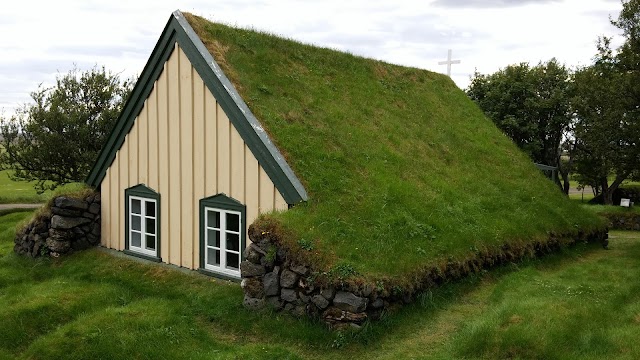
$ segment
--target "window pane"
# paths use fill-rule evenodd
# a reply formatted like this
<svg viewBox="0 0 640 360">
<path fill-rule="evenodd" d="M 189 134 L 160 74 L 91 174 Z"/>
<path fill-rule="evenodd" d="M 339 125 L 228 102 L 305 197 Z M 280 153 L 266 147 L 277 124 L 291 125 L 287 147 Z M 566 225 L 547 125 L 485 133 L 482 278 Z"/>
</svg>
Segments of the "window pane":
<svg viewBox="0 0 640 360">
<path fill-rule="evenodd" d="M 226 228 L 227 230 L 239 232 L 239 228 L 240 226 L 239 222 L 240 218 L 238 214 L 234 214 L 228 213 L 226 215 Z"/>
<path fill-rule="evenodd" d="M 146 212 L 146 216 L 150 216 L 153 217 L 157 216 L 154 214 L 156 213 L 155 208 L 155 202 L 151 201 L 147 201 L 146 203 L 145 201 Z"/>
<path fill-rule="evenodd" d="M 220 213 L 216 211 L 211 210 L 207 210 L 207 226 L 210 227 L 220 228 Z"/>
<path fill-rule="evenodd" d="M 216 247 L 220 248 L 220 232 L 216 230 L 207 229 L 207 245 L 210 246 Z"/>
<path fill-rule="evenodd" d="M 155 219 L 146 218 L 146 232 L 150 234 L 154 234 L 156 233 L 155 229 L 156 223 Z"/>
<path fill-rule="evenodd" d="M 130 246 L 140 248 L 141 246 L 141 234 L 137 232 L 131 232 L 131 241 Z"/>
<path fill-rule="evenodd" d="M 221 251 L 209 248 L 207 250 L 207 264 L 219 266 L 220 262 L 220 252 Z"/>
<path fill-rule="evenodd" d="M 150 250 L 155 250 L 156 247 L 155 242 L 155 236 L 151 235 L 146 235 L 146 248 Z"/>
<path fill-rule="evenodd" d="M 132 215 L 131 218 L 131 228 L 132 230 L 141 231 L 141 218 L 140 216 Z"/>
<path fill-rule="evenodd" d="M 237 234 L 226 233 L 226 249 L 229 250 L 239 251 L 240 247 L 240 236 L 241 235 Z"/>
<path fill-rule="evenodd" d="M 141 202 L 140 200 L 132 199 L 131 202 L 131 212 L 137 214 L 141 214 Z"/>
<path fill-rule="evenodd" d="M 234 253 L 231 253 L 227 252 L 226 254 L 227 258 L 227 265 L 226 263 L 227 268 L 229 268 L 238 269 L 239 259 L 239 255 Z"/>
</svg>

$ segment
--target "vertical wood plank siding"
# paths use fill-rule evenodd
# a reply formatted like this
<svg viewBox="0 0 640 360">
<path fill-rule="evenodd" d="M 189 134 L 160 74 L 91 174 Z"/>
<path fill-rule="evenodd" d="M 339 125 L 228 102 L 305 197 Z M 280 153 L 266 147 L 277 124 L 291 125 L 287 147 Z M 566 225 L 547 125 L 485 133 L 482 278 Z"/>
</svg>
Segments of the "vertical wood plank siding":
<svg viewBox="0 0 640 360">
<path fill-rule="evenodd" d="M 165 196 L 169 201 L 168 211 L 162 214 L 164 219 L 169 220 L 168 246 L 169 250 L 168 261 L 173 264 L 181 264 L 181 241 L 171 241 L 171 239 L 181 239 L 181 216 L 182 210 L 181 206 L 182 190 L 181 155 L 180 157 L 181 145 L 181 138 L 180 133 L 182 122 L 186 122 L 186 119 L 180 119 L 180 95 L 179 52 L 177 48 L 167 62 L 168 88 L 168 95 L 166 102 L 168 105 L 168 124 L 169 138 L 168 143 L 169 155 L 168 159 L 169 169 L 169 188 L 168 192 Z M 164 238 L 163 234 L 160 238 Z"/>
<path fill-rule="evenodd" d="M 158 128 L 159 133 L 158 138 L 158 176 L 160 199 L 160 212 L 163 219 L 170 219 L 169 204 L 169 135 L 168 125 L 169 121 L 168 116 L 168 78 L 167 74 L 168 70 L 168 63 L 165 63 L 163 71 L 155 85 L 158 91 L 157 100 Z M 165 242 L 161 246 L 161 257 L 165 262 L 169 262 L 169 247 L 166 239 L 169 239 L 169 221 L 160 221 L 160 231 L 161 239 Z M 151 189 L 158 191 L 155 187 Z M 148 106 L 148 100 L 145 106 Z"/>
<path fill-rule="evenodd" d="M 111 248 L 110 239 L 111 241 L 111 213 L 107 209 L 109 208 L 102 207 L 101 216 L 101 245 L 105 247 Z M 109 182 L 108 180 L 110 177 L 110 172 L 108 169 L 105 175 L 105 179 L 102 184 L 101 191 L 101 201 L 104 203 L 110 203 L 110 191 L 111 189 L 109 184 L 104 186 L 105 182 Z"/>
<path fill-rule="evenodd" d="M 128 170 L 129 160 L 129 139 L 127 138 L 119 152 L 118 170 L 119 186 L 118 191 L 113 191 L 112 197 L 118 198 L 118 203 L 119 207 L 118 212 L 120 216 L 124 217 L 124 203 L 121 198 L 123 198 L 122 194 L 125 187 L 126 189 L 129 185 Z M 124 236 L 118 236 L 117 249 L 122 250 L 125 248 L 124 243 Z M 124 229 L 125 221 L 119 221 L 119 227 L 117 233 L 119 234 L 124 234 L 125 228 Z"/>
<path fill-rule="evenodd" d="M 180 129 L 180 156 L 181 174 L 190 174 L 190 176 L 182 176 L 181 190 L 179 194 L 181 201 L 180 209 L 182 209 L 181 216 L 181 239 L 183 239 L 181 251 L 182 257 L 182 266 L 189 268 L 194 268 L 193 263 L 193 256 L 194 234 L 200 234 L 192 228 L 194 214 L 192 209 L 195 209 L 193 198 L 193 183 L 195 179 L 193 165 L 194 156 L 193 149 L 193 140 L 194 136 L 193 129 L 193 85 L 192 72 L 194 71 L 188 59 L 181 49 L 177 49 L 179 56 L 179 89 L 180 111 L 180 122 L 178 122 Z"/>
<path fill-rule="evenodd" d="M 205 113 L 205 91 L 207 91 L 203 82 L 198 75 L 194 71 L 193 78 L 193 117 L 194 115 L 193 139 L 193 205 L 197 207 L 200 199 L 206 197 L 206 187 L 205 168 L 206 164 L 205 159 Z M 198 266 L 199 256 L 199 216 L 194 212 L 192 217 L 193 241 L 192 247 L 194 268 Z"/>
<path fill-rule="evenodd" d="M 149 148 L 148 141 L 148 107 L 144 107 L 141 112 L 140 116 L 138 118 L 138 165 L 138 180 L 142 183 L 149 184 L 149 180 L 148 173 L 149 169 L 148 164 L 149 160 L 148 149 Z"/>
<path fill-rule="evenodd" d="M 223 192 L 247 205 L 247 224 L 251 224 L 261 212 L 287 209 L 288 205 L 260 165 L 189 61 L 183 51 L 176 45 L 142 110 L 107 173 L 101 185 L 102 197 L 102 246 L 120 250 L 124 249 L 125 230 L 124 189 L 143 183 L 161 194 L 161 256 L 163 261 L 184 267 L 194 269 L 199 267 L 199 199 Z"/>
<path fill-rule="evenodd" d="M 159 187 L 158 173 L 159 167 L 158 157 L 159 153 L 158 147 L 159 141 L 159 135 L 158 130 L 159 126 L 158 107 L 157 98 L 158 94 L 157 87 L 155 85 L 147 101 L 148 113 L 148 118 L 147 122 L 148 126 L 148 147 L 147 151 L 148 161 L 148 181 L 147 186 L 158 191 Z"/>
</svg>

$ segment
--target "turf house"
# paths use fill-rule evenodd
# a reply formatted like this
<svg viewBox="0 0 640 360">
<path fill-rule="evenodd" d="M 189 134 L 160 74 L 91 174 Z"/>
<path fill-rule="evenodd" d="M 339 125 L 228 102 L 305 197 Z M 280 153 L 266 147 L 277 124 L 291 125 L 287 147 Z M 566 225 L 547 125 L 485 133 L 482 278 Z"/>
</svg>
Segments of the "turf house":
<svg viewBox="0 0 640 360">
<path fill-rule="evenodd" d="M 409 301 L 417 291 L 480 269 L 532 255 L 578 240 L 603 235 L 603 221 L 571 204 L 517 147 L 499 131 L 448 77 L 424 70 L 398 66 L 329 49 L 314 47 L 260 32 L 233 28 L 177 11 L 170 18 L 87 181 L 101 193 L 101 245 L 137 256 L 196 270 L 218 277 L 243 280 L 247 306 L 268 303 L 296 311 L 337 309 L 334 317 L 357 319 L 397 300 Z"/>
</svg>

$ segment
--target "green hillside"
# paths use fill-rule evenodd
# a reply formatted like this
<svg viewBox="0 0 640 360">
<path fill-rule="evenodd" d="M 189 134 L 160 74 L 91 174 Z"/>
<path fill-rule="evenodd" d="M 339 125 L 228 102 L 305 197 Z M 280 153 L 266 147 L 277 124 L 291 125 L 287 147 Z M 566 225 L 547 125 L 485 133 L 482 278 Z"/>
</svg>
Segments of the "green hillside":
<svg viewBox="0 0 640 360">
<path fill-rule="evenodd" d="M 329 49 L 315 47 L 263 33 L 227 27 L 186 13 L 186 18 L 235 86 L 253 113 L 266 129 L 308 191 L 310 200 L 286 212 L 267 215 L 258 221 L 278 223 L 285 241 L 307 248 L 324 270 L 343 263 L 368 276 L 400 276 L 443 261 L 463 258 L 484 249 L 495 248 L 503 244 L 546 240 L 550 233 L 569 235 L 602 227 L 602 220 L 571 203 L 560 192 L 507 137 L 501 133 L 448 77 L 420 69 L 398 66 Z"/>
</svg>

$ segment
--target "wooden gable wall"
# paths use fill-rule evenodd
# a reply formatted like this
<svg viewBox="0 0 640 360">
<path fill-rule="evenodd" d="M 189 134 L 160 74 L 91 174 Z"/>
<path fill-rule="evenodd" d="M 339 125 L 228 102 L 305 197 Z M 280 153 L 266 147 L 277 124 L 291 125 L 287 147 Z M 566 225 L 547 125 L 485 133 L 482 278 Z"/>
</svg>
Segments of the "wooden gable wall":
<svg viewBox="0 0 640 360">
<path fill-rule="evenodd" d="M 102 203 L 102 246 L 123 251 L 125 244 L 125 189 L 142 183 L 161 195 L 160 207 L 161 217 L 160 222 L 161 257 L 164 262 L 192 269 L 199 268 L 199 200 L 212 195 L 224 193 L 246 205 L 247 209 L 246 225 L 251 224 L 261 212 L 287 209 L 288 205 L 247 146 L 177 43 L 174 50 L 170 56 L 134 124 L 101 183 Z"/>
</svg>

